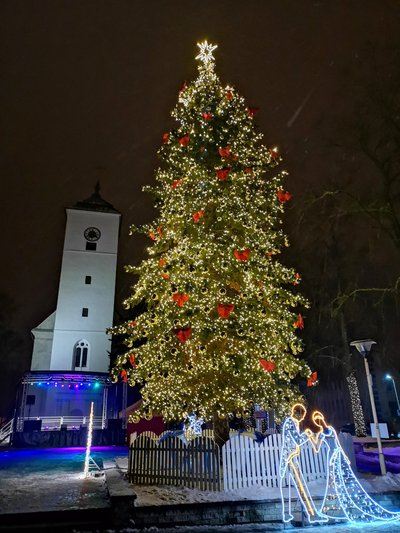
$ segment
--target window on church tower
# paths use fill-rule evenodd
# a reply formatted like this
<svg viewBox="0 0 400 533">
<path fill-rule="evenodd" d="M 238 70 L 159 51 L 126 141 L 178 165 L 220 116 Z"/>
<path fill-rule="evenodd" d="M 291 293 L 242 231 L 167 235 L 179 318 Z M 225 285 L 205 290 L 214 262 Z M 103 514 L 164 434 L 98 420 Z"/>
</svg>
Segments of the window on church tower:
<svg viewBox="0 0 400 533">
<path fill-rule="evenodd" d="M 85 276 L 85 284 L 91 284 L 92 278 L 91 276 Z"/>
<path fill-rule="evenodd" d="M 85 340 L 81 340 L 76 343 L 74 350 L 74 355 L 73 362 L 75 370 L 81 370 L 87 367 L 88 362 L 89 346 L 89 342 Z"/>
<path fill-rule="evenodd" d="M 82 317 L 88 317 L 88 308 L 82 308 Z"/>
<path fill-rule="evenodd" d="M 97 243 L 95 242 L 86 242 L 86 250 L 93 251 L 95 251 L 97 248 Z"/>
<path fill-rule="evenodd" d="M 85 346 L 82 350 L 82 358 L 81 365 L 82 367 L 86 367 L 87 366 L 87 362 L 88 348 L 86 347 Z"/>
<path fill-rule="evenodd" d="M 80 367 L 81 355 L 82 350 L 80 346 L 77 346 L 75 349 L 75 360 L 74 364 L 75 368 Z"/>
</svg>

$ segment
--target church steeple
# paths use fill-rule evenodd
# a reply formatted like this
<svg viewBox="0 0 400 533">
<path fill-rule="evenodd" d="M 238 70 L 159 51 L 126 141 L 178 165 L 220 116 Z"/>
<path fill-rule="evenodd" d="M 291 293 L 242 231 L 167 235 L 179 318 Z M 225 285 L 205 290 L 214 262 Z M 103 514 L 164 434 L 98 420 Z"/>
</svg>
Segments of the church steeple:
<svg viewBox="0 0 400 533">
<path fill-rule="evenodd" d="M 72 206 L 73 209 L 77 209 L 93 211 L 97 211 L 113 213 L 120 213 L 113 206 L 113 205 L 103 199 L 100 194 L 100 190 L 101 188 L 99 179 L 97 181 L 94 188 L 94 193 L 88 198 L 82 201 L 78 201 L 75 205 Z"/>
</svg>

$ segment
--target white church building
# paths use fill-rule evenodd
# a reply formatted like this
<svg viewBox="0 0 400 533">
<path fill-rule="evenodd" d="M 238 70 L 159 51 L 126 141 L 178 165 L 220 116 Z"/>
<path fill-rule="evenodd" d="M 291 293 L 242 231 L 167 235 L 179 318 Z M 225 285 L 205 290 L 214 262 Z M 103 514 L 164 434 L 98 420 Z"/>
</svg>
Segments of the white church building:
<svg viewBox="0 0 400 533">
<path fill-rule="evenodd" d="M 37 444 L 62 445 L 77 445 L 84 444 L 91 402 L 94 402 L 94 429 L 95 444 L 108 444 L 110 430 L 121 428 L 118 412 L 122 408 L 121 389 L 111 385 L 109 378 L 111 339 L 106 331 L 113 323 L 120 213 L 100 196 L 100 187 L 97 183 L 94 193 L 88 198 L 66 209 L 66 227 L 56 310 L 32 331 L 34 339 L 32 358 L 30 371 L 24 375 L 18 397 L 12 445 Z"/>
</svg>

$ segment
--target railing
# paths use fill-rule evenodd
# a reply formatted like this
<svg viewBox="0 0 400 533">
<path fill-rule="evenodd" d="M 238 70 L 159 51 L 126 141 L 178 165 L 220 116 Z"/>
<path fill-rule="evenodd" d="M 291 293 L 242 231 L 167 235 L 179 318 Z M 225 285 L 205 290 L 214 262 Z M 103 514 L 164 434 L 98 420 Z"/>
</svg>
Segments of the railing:
<svg viewBox="0 0 400 533">
<path fill-rule="evenodd" d="M 17 423 L 17 431 L 23 431 L 24 423 L 26 421 L 41 421 L 41 431 L 58 431 L 62 429 L 73 430 L 80 429 L 81 426 L 87 426 L 89 423 L 89 416 L 83 416 L 77 417 L 69 416 L 44 416 L 40 417 L 19 417 Z M 104 429 L 103 419 L 100 415 L 93 417 L 93 429 Z"/>
<path fill-rule="evenodd" d="M 14 419 L 11 419 L 11 420 L 4 424 L 0 429 L 0 443 L 4 441 L 8 438 L 9 438 L 12 433 Z"/>
</svg>

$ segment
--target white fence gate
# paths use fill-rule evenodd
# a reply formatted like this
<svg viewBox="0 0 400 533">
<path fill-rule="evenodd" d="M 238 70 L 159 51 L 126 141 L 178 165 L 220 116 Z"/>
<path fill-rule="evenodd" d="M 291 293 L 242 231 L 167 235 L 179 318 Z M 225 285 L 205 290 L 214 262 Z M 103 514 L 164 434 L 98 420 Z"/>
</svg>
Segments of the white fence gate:
<svg viewBox="0 0 400 533">
<path fill-rule="evenodd" d="M 222 448 L 223 476 L 223 482 L 224 490 L 231 490 L 254 486 L 279 487 L 279 473 L 280 451 L 282 447 L 282 438 L 280 434 L 274 434 L 267 437 L 261 444 L 254 439 L 240 435 L 231 438 Z M 302 473 L 306 482 L 326 477 L 326 446 L 322 447 L 319 453 L 314 453 L 311 444 L 301 445 L 300 461 Z"/>
</svg>

